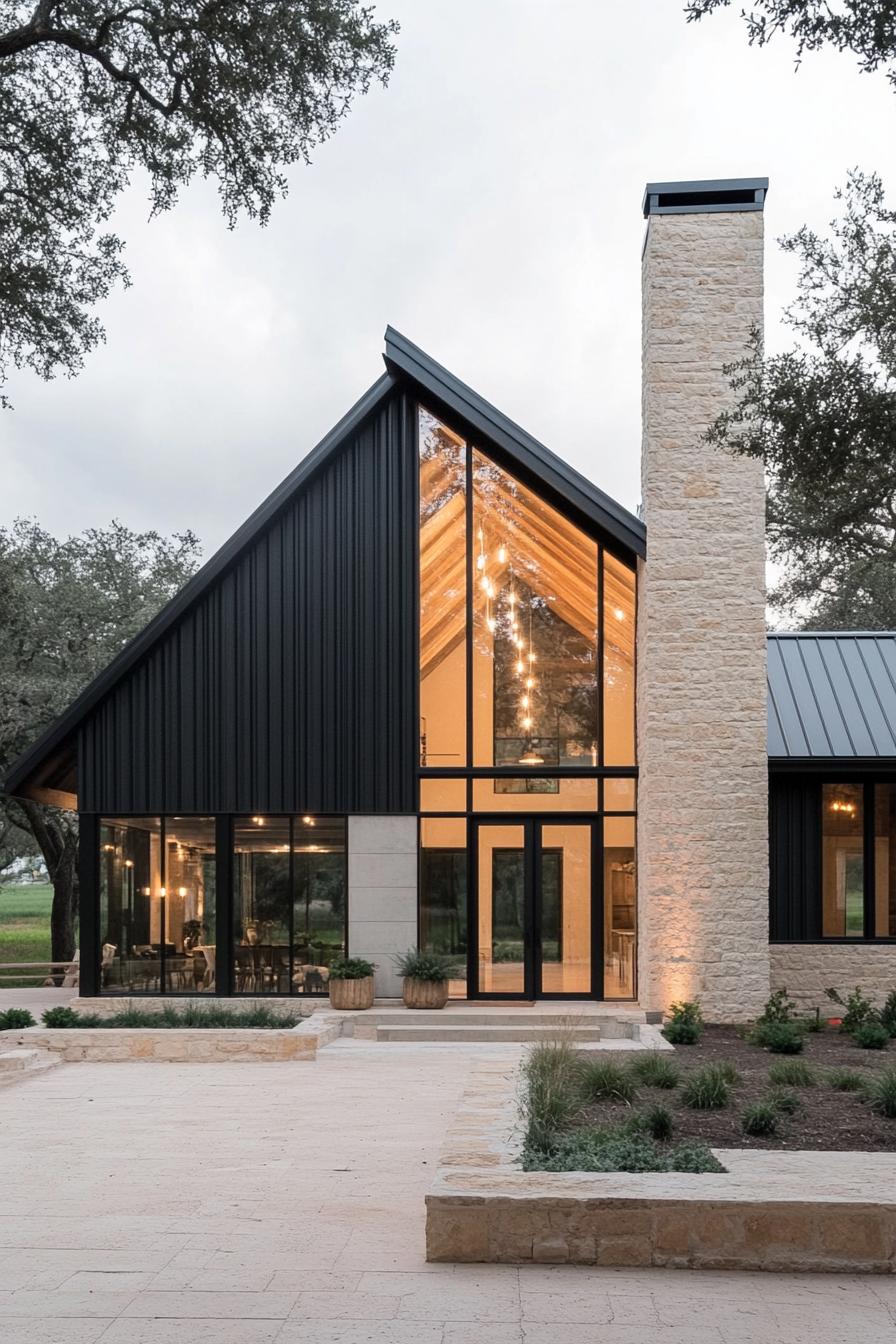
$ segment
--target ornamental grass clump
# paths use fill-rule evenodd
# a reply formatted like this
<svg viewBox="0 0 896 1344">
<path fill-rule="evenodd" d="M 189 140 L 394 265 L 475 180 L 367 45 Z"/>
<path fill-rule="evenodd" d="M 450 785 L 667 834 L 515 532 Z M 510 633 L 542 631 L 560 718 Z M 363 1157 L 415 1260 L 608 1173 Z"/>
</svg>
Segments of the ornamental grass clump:
<svg viewBox="0 0 896 1344">
<path fill-rule="evenodd" d="M 0 1031 L 24 1029 L 35 1025 L 35 1020 L 30 1011 L 23 1008 L 10 1008 L 0 1013 Z"/>
<path fill-rule="evenodd" d="M 686 1076 L 681 1089 L 681 1096 L 683 1103 L 693 1109 L 704 1110 L 721 1109 L 729 1105 L 731 1086 L 724 1073 L 717 1065 L 708 1065 L 703 1068 Z"/>
<path fill-rule="evenodd" d="M 802 1060 L 790 1059 L 779 1061 L 769 1067 L 768 1080 L 772 1086 L 781 1087 L 798 1087 L 805 1088 L 815 1086 L 818 1077 L 812 1067 Z"/>
<path fill-rule="evenodd" d="M 457 959 L 440 953 L 410 949 L 406 953 L 398 955 L 393 958 L 399 975 L 403 978 L 414 979 L 429 983 L 437 983 L 450 979 L 457 969 Z"/>
<path fill-rule="evenodd" d="M 802 1109 L 803 1103 L 795 1093 L 787 1089 L 775 1089 L 768 1094 L 768 1100 L 780 1114 L 793 1115 Z"/>
<path fill-rule="evenodd" d="M 366 979 L 373 976 L 376 968 L 374 964 L 362 958 L 337 958 L 332 961 L 329 968 L 329 980 L 349 980 Z"/>
<path fill-rule="evenodd" d="M 524 1129 L 524 1145 L 527 1152 L 537 1152 L 543 1156 L 554 1151 L 561 1135 L 576 1119 L 581 1109 L 581 1059 L 571 1040 L 559 1035 L 554 1039 L 537 1043 L 530 1048 L 522 1066 L 522 1087 L 519 1107 Z"/>
<path fill-rule="evenodd" d="M 896 1119 L 896 1068 L 888 1066 L 875 1075 L 865 1083 L 864 1088 L 865 1095 L 871 1106 L 875 1111 L 889 1119 Z"/>
<path fill-rule="evenodd" d="M 674 1061 L 656 1052 L 649 1052 L 633 1059 L 629 1066 L 630 1072 L 642 1085 L 667 1090 L 675 1089 L 680 1081 L 680 1070 Z"/>
<path fill-rule="evenodd" d="M 745 1108 L 741 1117 L 741 1128 L 745 1134 L 756 1137 L 771 1136 L 777 1132 L 779 1125 L 779 1113 L 773 1101 L 767 1099 L 752 1103 Z"/>
<path fill-rule="evenodd" d="M 586 1061 L 581 1065 L 580 1080 L 580 1093 L 584 1101 L 610 1100 L 632 1102 L 636 1096 L 635 1080 L 629 1071 L 613 1061 L 596 1059 Z"/>
<path fill-rule="evenodd" d="M 663 1036 L 672 1044 L 680 1044 L 684 1045 L 697 1043 L 702 1033 L 704 1022 L 702 1010 L 698 1000 L 672 1003 L 669 1011 L 670 1019 L 662 1029 Z"/>
<path fill-rule="evenodd" d="M 865 1081 L 864 1075 L 855 1070 L 843 1067 L 829 1069 L 825 1077 L 826 1084 L 834 1090 L 845 1092 L 857 1092 L 863 1089 Z"/>
<path fill-rule="evenodd" d="M 667 1108 L 657 1103 L 646 1108 L 639 1118 L 641 1127 L 655 1141 L 668 1141 L 672 1136 L 674 1128 L 673 1114 Z"/>
</svg>

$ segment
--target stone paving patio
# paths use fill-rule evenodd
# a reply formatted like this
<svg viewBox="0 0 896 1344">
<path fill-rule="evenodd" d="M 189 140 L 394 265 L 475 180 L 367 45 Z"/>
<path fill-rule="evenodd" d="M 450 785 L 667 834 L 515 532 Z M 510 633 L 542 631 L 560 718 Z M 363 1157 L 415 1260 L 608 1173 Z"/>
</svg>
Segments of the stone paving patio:
<svg viewBox="0 0 896 1344">
<path fill-rule="evenodd" d="M 67 1064 L 8 1089 L 0 1096 L 0 1343 L 5 1344 L 329 1344 L 853 1344 L 896 1344 L 896 1281 L 874 1277 L 604 1269 L 581 1266 L 531 1267 L 429 1264 L 424 1260 L 424 1199 L 448 1124 L 464 1090 L 472 1064 L 487 1057 L 513 1070 L 520 1051 L 504 1045 L 382 1045 L 344 1038 L 327 1047 L 314 1064 Z"/>
</svg>

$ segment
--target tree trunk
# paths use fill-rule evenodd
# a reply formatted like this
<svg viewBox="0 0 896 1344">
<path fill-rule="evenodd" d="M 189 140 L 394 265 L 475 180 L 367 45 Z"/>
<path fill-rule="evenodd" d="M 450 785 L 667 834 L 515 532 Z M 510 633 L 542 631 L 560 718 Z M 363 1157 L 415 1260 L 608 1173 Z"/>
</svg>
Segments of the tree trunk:
<svg viewBox="0 0 896 1344">
<path fill-rule="evenodd" d="M 75 934 L 75 917 L 77 909 L 77 889 L 76 866 L 77 854 L 66 863 L 58 865 L 53 880 L 53 897 L 51 913 L 51 955 L 54 961 L 59 960 L 71 961 L 76 947 Z"/>
</svg>

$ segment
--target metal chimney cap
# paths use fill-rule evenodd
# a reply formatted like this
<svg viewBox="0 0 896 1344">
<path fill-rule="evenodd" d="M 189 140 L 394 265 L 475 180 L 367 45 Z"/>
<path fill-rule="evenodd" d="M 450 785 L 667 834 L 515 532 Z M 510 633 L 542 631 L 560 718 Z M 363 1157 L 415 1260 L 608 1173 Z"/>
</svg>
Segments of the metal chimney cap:
<svg viewBox="0 0 896 1344">
<path fill-rule="evenodd" d="M 743 178 L 651 183 L 646 184 L 642 205 L 644 217 L 659 214 L 673 214 L 729 212 L 763 209 L 769 183 L 768 177 Z"/>
</svg>

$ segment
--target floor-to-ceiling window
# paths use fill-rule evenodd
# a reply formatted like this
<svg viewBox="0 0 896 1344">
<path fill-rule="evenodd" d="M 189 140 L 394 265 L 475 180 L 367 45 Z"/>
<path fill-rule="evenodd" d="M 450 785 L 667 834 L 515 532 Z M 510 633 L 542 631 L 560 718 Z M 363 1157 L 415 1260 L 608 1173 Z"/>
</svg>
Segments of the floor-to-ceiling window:
<svg viewBox="0 0 896 1344">
<path fill-rule="evenodd" d="M 421 944 L 436 947 L 448 853 L 456 891 L 463 860 L 467 965 L 476 983 L 454 987 L 481 994 L 562 994 L 633 998 L 635 994 L 635 568 L 543 495 L 453 428 L 422 408 L 419 414 L 420 504 L 420 672 Z M 455 835 L 453 847 L 428 841 L 441 827 Z"/>
</svg>

